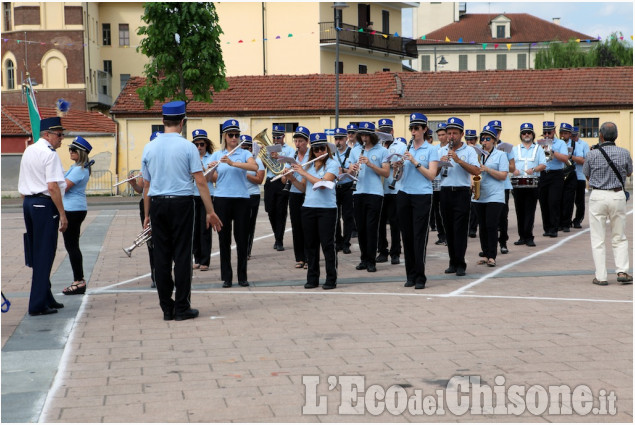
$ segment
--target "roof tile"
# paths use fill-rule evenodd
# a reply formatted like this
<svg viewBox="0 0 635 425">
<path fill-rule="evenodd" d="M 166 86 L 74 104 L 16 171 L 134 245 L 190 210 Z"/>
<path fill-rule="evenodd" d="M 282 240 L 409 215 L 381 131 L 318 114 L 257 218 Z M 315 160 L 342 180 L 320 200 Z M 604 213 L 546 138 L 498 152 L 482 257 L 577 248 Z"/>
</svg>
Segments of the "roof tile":
<svg viewBox="0 0 635 425">
<path fill-rule="evenodd" d="M 116 131 L 116 125 L 110 118 L 99 112 L 72 110 L 62 117 L 62 123 L 68 132 L 80 132 L 103 133 L 114 134 Z M 2 134 L 7 135 L 16 135 L 31 134 L 31 129 L 27 105 L 2 105 Z M 56 109 L 51 107 L 40 107 L 39 110 L 42 117 L 52 117 L 57 115 Z"/>
</svg>

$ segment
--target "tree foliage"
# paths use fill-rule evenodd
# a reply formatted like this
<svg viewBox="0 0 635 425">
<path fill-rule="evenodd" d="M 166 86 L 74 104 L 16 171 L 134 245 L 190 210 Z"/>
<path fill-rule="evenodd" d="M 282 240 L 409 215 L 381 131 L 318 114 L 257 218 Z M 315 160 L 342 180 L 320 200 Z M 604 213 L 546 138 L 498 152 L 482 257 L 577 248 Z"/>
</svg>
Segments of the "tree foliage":
<svg viewBox="0 0 635 425">
<path fill-rule="evenodd" d="M 574 40 L 570 40 L 566 43 L 561 43 L 555 42 L 550 44 L 548 48 L 540 50 L 536 53 L 535 62 L 535 69 L 560 68 L 593 67 L 633 66 L 633 47 L 629 45 L 627 41 L 620 40 L 621 33 L 613 33 L 609 38 L 600 43 L 596 43 L 591 50 L 584 51 L 580 48 L 580 44 Z"/>
<path fill-rule="evenodd" d="M 213 102 L 212 94 L 228 87 L 225 77 L 225 68 L 220 45 L 220 37 L 222 30 L 218 24 L 218 18 L 214 4 L 210 2 L 190 3 L 153 2 L 144 4 L 143 21 L 149 25 L 140 27 L 137 34 L 144 36 L 137 50 L 147 56 L 151 60 L 145 67 L 146 85 L 137 91 L 146 108 L 150 108 L 155 101 L 173 100 Z M 191 98 L 187 97 L 186 90 L 191 91 Z"/>
</svg>

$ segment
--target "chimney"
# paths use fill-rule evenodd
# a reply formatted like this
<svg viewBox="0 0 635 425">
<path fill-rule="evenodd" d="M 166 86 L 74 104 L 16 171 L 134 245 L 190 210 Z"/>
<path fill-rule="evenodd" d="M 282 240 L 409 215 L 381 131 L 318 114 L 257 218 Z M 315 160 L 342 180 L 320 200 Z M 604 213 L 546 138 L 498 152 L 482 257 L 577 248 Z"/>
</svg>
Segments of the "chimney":
<svg viewBox="0 0 635 425">
<path fill-rule="evenodd" d="M 554 24 L 559 25 L 560 25 L 560 19 L 559 17 L 555 17 L 553 18 L 552 19 Z"/>
</svg>

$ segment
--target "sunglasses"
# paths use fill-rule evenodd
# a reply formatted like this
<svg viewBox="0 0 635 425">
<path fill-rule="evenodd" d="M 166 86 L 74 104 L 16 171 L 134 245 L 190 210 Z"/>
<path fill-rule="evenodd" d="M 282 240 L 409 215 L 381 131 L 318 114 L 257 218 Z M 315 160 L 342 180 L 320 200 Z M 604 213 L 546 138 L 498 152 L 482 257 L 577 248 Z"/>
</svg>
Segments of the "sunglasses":
<svg viewBox="0 0 635 425">
<path fill-rule="evenodd" d="M 481 137 L 481 139 L 479 140 L 484 141 L 492 141 L 492 138 L 490 137 Z"/>
<path fill-rule="evenodd" d="M 239 138 L 240 136 L 240 134 L 236 133 L 227 133 L 227 137 L 230 138 Z"/>
<path fill-rule="evenodd" d="M 531 131 L 521 131 L 521 135 L 529 134 L 533 134 L 532 133 Z"/>
<path fill-rule="evenodd" d="M 323 151 L 327 150 L 327 146 L 325 145 L 317 145 L 319 146 L 314 146 L 313 145 L 312 150 L 316 152 Z"/>
<path fill-rule="evenodd" d="M 205 147 L 206 145 L 206 143 L 204 142 L 195 142 L 197 143 L 193 143 L 198 147 Z"/>
<path fill-rule="evenodd" d="M 69 152 L 72 152 L 77 153 L 78 151 L 78 149 L 74 147 L 70 147 L 69 150 Z"/>
<path fill-rule="evenodd" d="M 348 131 L 347 134 L 352 135 L 356 134 L 356 131 Z"/>
<path fill-rule="evenodd" d="M 414 131 L 418 131 L 422 129 L 423 129 L 423 127 L 417 125 L 409 127 L 410 132 L 411 131 L 416 130 Z"/>
<path fill-rule="evenodd" d="M 284 138 L 284 136 L 273 136 L 273 139 L 279 140 Z"/>
<path fill-rule="evenodd" d="M 57 136 L 58 137 L 62 137 L 65 135 L 61 132 L 53 132 L 49 131 L 49 133 Z"/>
</svg>

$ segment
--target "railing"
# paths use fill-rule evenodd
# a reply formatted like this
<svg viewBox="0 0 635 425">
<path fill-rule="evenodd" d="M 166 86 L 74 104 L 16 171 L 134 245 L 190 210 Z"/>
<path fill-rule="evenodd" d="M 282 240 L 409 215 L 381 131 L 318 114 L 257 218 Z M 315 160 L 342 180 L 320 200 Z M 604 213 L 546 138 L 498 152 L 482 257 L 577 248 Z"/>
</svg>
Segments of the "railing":
<svg viewBox="0 0 635 425">
<path fill-rule="evenodd" d="M 114 195 L 114 188 L 111 186 L 115 183 L 113 180 L 113 176 L 110 170 L 92 170 L 86 189 L 86 193 L 89 194 Z"/>
<path fill-rule="evenodd" d="M 367 30 L 359 33 L 359 27 L 347 24 L 341 24 L 341 30 L 339 36 L 340 44 L 346 45 L 374 50 L 414 58 L 418 57 L 416 44 L 416 40 L 404 37 L 400 37 L 388 34 L 384 34 L 378 31 L 372 34 Z M 336 32 L 334 22 L 320 22 L 320 43 L 335 43 L 336 39 Z"/>
</svg>

